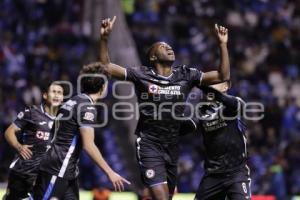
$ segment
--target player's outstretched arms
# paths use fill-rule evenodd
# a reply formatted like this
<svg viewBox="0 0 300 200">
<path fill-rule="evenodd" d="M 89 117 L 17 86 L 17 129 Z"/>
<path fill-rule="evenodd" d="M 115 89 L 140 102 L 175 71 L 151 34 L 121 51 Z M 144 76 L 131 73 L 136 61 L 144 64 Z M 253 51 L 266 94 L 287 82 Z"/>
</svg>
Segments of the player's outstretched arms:
<svg viewBox="0 0 300 200">
<path fill-rule="evenodd" d="M 228 51 L 227 47 L 228 37 L 228 29 L 222 26 L 217 26 L 219 25 L 215 24 L 215 32 L 217 37 L 219 41 L 219 45 L 221 57 L 221 60 L 220 65 L 217 71 L 212 71 L 204 73 L 202 79 L 201 83 L 204 85 L 209 85 L 218 83 L 226 81 L 230 79 L 230 65 Z"/>
<path fill-rule="evenodd" d="M 97 147 L 94 142 L 94 128 L 90 127 L 82 127 L 81 129 L 80 127 L 80 132 L 82 140 L 83 148 L 88 154 L 91 158 L 106 174 L 109 178 L 113 185 L 116 191 L 120 191 L 124 190 L 124 183 L 130 184 L 130 182 L 112 170 L 108 164 L 107 164 L 98 148 Z"/>
<path fill-rule="evenodd" d="M 10 145 L 11 146 L 16 149 L 22 158 L 26 160 L 29 159 L 31 159 L 32 155 L 32 151 L 29 149 L 34 145 L 23 145 L 18 142 L 16 135 L 17 132 L 20 131 L 20 128 L 19 128 L 13 123 L 6 129 L 5 134 L 5 138 Z"/>
</svg>

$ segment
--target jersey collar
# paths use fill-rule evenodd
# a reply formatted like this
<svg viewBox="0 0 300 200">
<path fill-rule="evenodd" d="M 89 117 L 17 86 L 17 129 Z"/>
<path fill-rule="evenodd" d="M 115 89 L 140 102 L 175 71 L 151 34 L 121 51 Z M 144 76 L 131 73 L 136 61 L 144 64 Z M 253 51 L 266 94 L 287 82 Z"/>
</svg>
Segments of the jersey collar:
<svg viewBox="0 0 300 200">
<path fill-rule="evenodd" d="M 168 76 L 164 76 L 157 73 L 152 69 L 150 70 L 152 73 L 153 74 L 160 77 L 164 79 L 168 79 L 172 77 L 173 73 L 173 70 L 172 73 Z"/>
<path fill-rule="evenodd" d="M 43 114 L 44 114 L 48 117 L 53 120 L 55 119 L 55 116 L 52 116 L 47 113 L 44 109 L 44 108 L 43 104 L 40 104 L 40 108 Z"/>
<path fill-rule="evenodd" d="M 82 93 L 82 95 L 88 98 L 93 105 L 94 103 L 94 102 L 92 98 L 88 95 L 84 93 Z"/>
</svg>

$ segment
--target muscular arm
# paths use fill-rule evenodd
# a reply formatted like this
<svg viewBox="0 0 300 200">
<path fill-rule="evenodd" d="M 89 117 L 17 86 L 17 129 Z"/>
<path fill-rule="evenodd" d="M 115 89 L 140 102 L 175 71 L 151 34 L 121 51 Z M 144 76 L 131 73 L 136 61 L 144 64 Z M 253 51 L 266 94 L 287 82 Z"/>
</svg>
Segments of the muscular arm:
<svg viewBox="0 0 300 200">
<path fill-rule="evenodd" d="M 113 171 L 106 162 L 103 157 L 101 153 L 97 147 L 94 142 L 94 130 L 95 129 L 87 127 L 89 128 L 80 128 L 80 132 L 82 140 L 83 146 L 83 148 L 94 162 L 107 174 L 111 173 Z"/>
<path fill-rule="evenodd" d="M 109 18 L 102 20 L 100 34 L 100 44 L 99 51 L 100 49 L 99 58 L 101 63 L 105 66 L 104 69 L 106 72 L 108 74 L 113 77 L 117 79 L 124 80 L 126 77 L 126 70 L 125 68 L 115 64 L 111 63 L 110 64 L 110 60 L 108 50 L 108 41 L 111 30 L 112 32 L 113 25 L 116 19 L 116 17 L 115 16 L 112 20 Z"/>
<path fill-rule="evenodd" d="M 227 47 L 227 43 L 221 43 L 219 44 L 221 59 L 220 65 L 218 69 L 219 70 L 207 72 L 203 74 L 202 81 L 201 83 L 204 85 L 210 85 L 226 81 L 230 79 L 230 69 L 229 56 Z"/>
<path fill-rule="evenodd" d="M 5 133 L 5 138 L 6 140 L 9 144 L 11 146 L 17 150 L 19 149 L 21 145 L 18 141 L 16 135 L 17 132 L 21 130 L 16 126 L 16 125 L 12 123 L 6 130 Z"/>
<path fill-rule="evenodd" d="M 6 140 L 9 144 L 11 146 L 18 151 L 21 156 L 25 159 L 30 159 L 32 155 L 32 151 L 28 148 L 32 147 L 32 145 L 23 145 L 19 143 L 17 138 L 16 135 L 17 132 L 20 131 L 20 128 L 19 128 L 13 123 L 6 129 L 5 134 L 5 138 Z"/>
<path fill-rule="evenodd" d="M 203 74 L 201 84 L 204 85 L 210 85 L 226 81 L 230 79 L 230 65 L 228 51 L 227 47 L 228 37 L 228 29 L 222 26 L 218 26 L 216 23 L 215 26 L 215 31 L 217 38 L 218 36 L 220 53 L 221 58 L 220 65 L 218 69 L 219 70 L 207 72 Z"/>
<path fill-rule="evenodd" d="M 105 172 L 111 181 L 115 188 L 115 190 L 119 190 L 120 191 L 124 189 L 123 181 L 124 183 L 131 184 L 128 181 L 113 171 L 104 159 L 101 153 L 97 147 L 94 142 L 94 128 L 88 127 L 84 127 L 80 128 L 80 133 L 82 140 L 83 145 L 83 149 L 87 152 L 90 157 L 98 166 L 100 168 Z"/>
</svg>

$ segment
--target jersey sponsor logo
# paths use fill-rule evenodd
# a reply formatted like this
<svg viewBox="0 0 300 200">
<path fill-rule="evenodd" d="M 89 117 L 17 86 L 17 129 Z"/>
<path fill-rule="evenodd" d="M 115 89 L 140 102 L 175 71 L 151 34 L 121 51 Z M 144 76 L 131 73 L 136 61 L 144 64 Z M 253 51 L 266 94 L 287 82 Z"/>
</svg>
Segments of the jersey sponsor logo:
<svg viewBox="0 0 300 200">
<path fill-rule="evenodd" d="M 83 119 L 90 121 L 94 121 L 95 115 L 94 114 L 90 112 L 86 112 L 84 115 Z"/>
<path fill-rule="evenodd" d="M 246 183 L 243 182 L 242 185 L 243 190 L 245 194 L 247 194 L 247 190 Z"/>
<path fill-rule="evenodd" d="M 87 107 L 88 110 L 95 110 L 95 107 Z"/>
<path fill-rule="evenodd" d="M 147 170 L 146 170 L 145 174 L 147 178 L 151 179 L 152 178 L 155 176 L 155 171 L 153 169 L 149 169 Z"/>
<path fill-rule="evenodd" d="M 36 133 L 36 137 L 41 140 L 45 140 L 45 141 L 49 140 L 50 136 L 50 133 L 49 132 L 37 131 Z"/>
<path fill-rule="evenodd" d="M 48 123 L 45 121 L 43 121 L 38 123 L 41 125 L 44 125 Z"/>
<path fill-rule="evenodd" d="M 148 92 L 153 94 L 157 94 L 174 95 L 181 95 L 181 86 L 171 86 L 161 87 L 157 85 L 153 84 L 150 84 L 148 87 Z"/>
<path fill-rule="evenodd" d="M 17 116 L 17 118 L 22 119 L 24 116 L 24 112 L 20 112 Z"/>
</svg>

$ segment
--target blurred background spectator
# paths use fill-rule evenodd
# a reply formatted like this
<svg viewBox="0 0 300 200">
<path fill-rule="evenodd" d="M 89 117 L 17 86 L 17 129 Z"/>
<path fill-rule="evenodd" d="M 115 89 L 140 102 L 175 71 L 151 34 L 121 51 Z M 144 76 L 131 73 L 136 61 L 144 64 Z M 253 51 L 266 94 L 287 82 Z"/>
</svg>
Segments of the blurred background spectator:
<svg viewBox="0 0 300 200">
<path fill-rule="evenodd" d="M 145 51 L 153 42 L 161 40 L 168 42 L 175 50 L 177 59 L 176 63 L 181 63 L 207 71 L 214 69 L 218 64 L 218 50 L 212 27 L 216 22 L 229 28 L 229 47 L 231 63 L 232 94 L 239 96 L 246 101 L 261 102 L 265 107 L 265 116 L 261 121 L 248 121 L 249 148 L 252 183 L 252 193 L 257 194 L 274 194 L 280 199 L 300 193 L 300 75 L 300 0 L 230 0 L 226 1 L 208 0 L 120 0 L 122 9 L 142 63 L 146 63 Z M 4 140 L 3 133 L 8 124 L 16 117 L 16 113 L 26 105 L 39 104 L 41 100 L 40 86 L 48 79 L 70 81 L 76 85 L 76 78 L 82 65 L 92 60 L 90 54 L 97 54 L 96 41 L 92 34 L 98 33 L 98 27 L 93 27 L 93 22 L 84 19 L 86 1 L 80 0 L 53 1 L 45 0 L 1 0 L 0 5 L 1 9 L 0 16 L 0 123 L 1 136 L 0 143 L 0 181 L 6 181 L 8 169 L 13 153 Z M 134 161 L 126 151 L 129 145 L 121 134 L 129 132 L 126 125 L 110 118 L 109 124 L 104 128 L 97 130 L 97 141 L 98 145 L 113 168 L 128 177 L 135 176 Z M 202 162 L 203 154 L 200 135 L 182 137 L 179 169 L 180 177 L 178 185 L 179 192 L 194 192 L 197 188 L 203 172 Z M 90 173 L 81 173 L 81 187 L 88 189 L 99 187 L 111 187 L 104 174 L 93 165 L 84 153 L 81 162 L 81 172 L 88 171 Z M 109 95 L 104 101 L 111 106 L 116 99 Z M 88 2 L 101 4 L 101 0 L 92 0 Z"/>
</svg>

